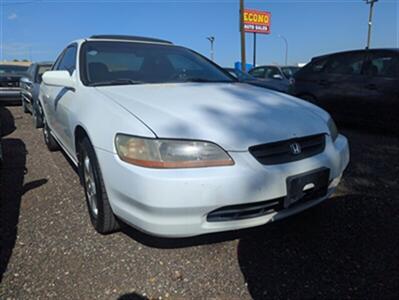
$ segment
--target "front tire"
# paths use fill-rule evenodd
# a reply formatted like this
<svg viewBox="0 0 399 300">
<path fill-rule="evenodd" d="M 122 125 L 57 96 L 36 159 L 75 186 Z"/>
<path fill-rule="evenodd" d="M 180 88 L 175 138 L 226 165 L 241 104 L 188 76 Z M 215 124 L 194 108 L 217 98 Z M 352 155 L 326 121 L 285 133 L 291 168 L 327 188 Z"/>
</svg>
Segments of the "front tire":
<svg viewBox="0 0 399 300">
<path fill-rule="evenodd" d="M 26 103 L 24 99 L 21 99 L 22 105 L 22 109 L 24 113 L 28 113 L 29 111 L 26 105 Z"/>
<path fill-rule="evenodd" d="M 43 126 L 43 117 L 41 109 L 39 104 L 35 104 L 34 102 L 32 112 L 33 121 L 35 128 L 42 128 Z"/>
<path fill-rule="evenodd" d="M 85 192 L 86 200 L 91 222 L 93 225 L 96 231 L 102 234 L 108 234 L 117 231 L 120 227 L 119 222 L 115 216 L 109 203 L 108 197 L 105 188 L 97 158 L 94 149 L 89 140 L 85 136 L 79 145 L 79 171 Z"/>
<path fill-rule="evenodd" d="M 43 128 L 43 133 L 44 141 L 49 151 L 51 151 L 51 152 L 59 150 L 60 148 L 58 143 L 52 135 L 51 133 L 51 129 L 49 127 L 45 118 L 44 117 L 43 123 L 44 121 Z"/>
</svg>

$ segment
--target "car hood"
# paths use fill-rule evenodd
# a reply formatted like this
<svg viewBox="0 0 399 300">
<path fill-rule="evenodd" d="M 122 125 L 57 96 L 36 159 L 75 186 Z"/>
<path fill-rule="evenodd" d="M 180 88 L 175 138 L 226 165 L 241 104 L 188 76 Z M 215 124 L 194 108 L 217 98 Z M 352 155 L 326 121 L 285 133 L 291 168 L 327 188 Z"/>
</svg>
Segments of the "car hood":
<svg viewBox="0 0 399 300">
<path fill-rule="evenodd" d="M 238 83 L 179 83 L 177 84 L 149 84 L 137 85 L 96 87 L 97 90 L 130 112 L 152 130 L 157 137 L 164 138 L 190 139 L 211 141 L 230 151 L 246 151 L 250 146 L 298 137 L 311 135 L 328 131 L 326 119 L 328 115 L 315 106 L 290 96 L 246 84 Z"/>
</svg>

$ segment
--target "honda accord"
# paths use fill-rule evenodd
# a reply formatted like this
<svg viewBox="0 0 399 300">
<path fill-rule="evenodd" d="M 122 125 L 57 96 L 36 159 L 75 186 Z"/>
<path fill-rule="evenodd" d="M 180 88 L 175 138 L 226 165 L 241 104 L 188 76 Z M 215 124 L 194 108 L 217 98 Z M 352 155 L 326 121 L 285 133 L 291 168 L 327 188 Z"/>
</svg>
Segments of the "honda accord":
<svg viewBox="0 0 399 300">
<path fill-rule="evenodd" d="M 183 237 L 258 226 L 298 213 L 329 198 L 336 188 L 349 161 L 349 151 L 347 139 L 339 133 L 329 114 L 316 106 L 291 96 L 239 82 L 226 71 L 198 53 L 164 40 L 138 37 L 100 35 L 73 42 L 65 48 L 54 64 L 51 71 L 44 73 L 39 97 L 44 113 L 44 140 L 50 150 L 63 149 L 77 167 L 85 192 L 90 218 L 96 230 L 102 234 L 117 230 L 121 221 L 153 235 L 168 237 Z"/>
</svg>

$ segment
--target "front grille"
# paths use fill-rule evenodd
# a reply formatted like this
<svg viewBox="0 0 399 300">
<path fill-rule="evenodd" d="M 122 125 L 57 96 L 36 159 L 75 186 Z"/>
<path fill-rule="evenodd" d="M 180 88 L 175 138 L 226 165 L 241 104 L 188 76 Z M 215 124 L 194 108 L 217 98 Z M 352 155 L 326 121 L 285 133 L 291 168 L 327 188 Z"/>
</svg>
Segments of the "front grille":
<svg viewBox="0 0 399 300">
<path fill-rule="evenodd" d="M 271 165 L 291 162 L 301 160 L 318 154 L 324 151 L 325 147 L 325 134 L 318 134 L 320 135 L 315 135 L 282 141 L 259 145 L 253 146 L 249 148 L 249 152 L 262 164 L 267 165 Z M 298 151 L 294 154 L 293 144 L 297 151 L 299 146 L 300 151 L 298 154 Z"/>
<path fill-rule="evenodd" d="M 0 81 L 0 87 L 19 87 L 19 82 L 17 81 Z"/>
<path fill-rule="evenodd" d="M 226 206 L 218 209 L 211 212 L 207 215 L 207 222 L 220 222 L 238 220 L 259 217 L 279 210 L 282 208 L 284 197 L 275 199 L 261 202 L 254 203 Z"/>
</svg>

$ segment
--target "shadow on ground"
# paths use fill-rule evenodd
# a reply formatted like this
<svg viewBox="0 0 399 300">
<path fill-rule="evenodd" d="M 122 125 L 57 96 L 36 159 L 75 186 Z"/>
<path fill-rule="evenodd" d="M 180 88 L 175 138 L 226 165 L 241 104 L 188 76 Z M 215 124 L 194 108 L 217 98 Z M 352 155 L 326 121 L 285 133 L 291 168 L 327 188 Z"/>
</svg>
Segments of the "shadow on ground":
<svg viewBox="0 0 399 300">
<path fill-rule="evenodd" d="M 254 299 L 321 298 L 337 299 L 352 298 L 366 299 L 375 298 L 398 299 L 399 266 L 399 140 L 381 136 L 366 135 L 348 130 L 346 134 L 351 142 L 351 164 L 336 196 L 316 207 L 284 221 L 264 226 L 262 230 L 254 231 L 249 235 L 240 239 L 238 247 L 238 260 L 250 293 Z"/>
<path fill-rule="evenodd" d="M 2 281 L 3 275 L 6 270 L 10 258 L 16 241 L 21 199 L 22 195 L 29 190 L 33 189 L 47 182 L 47 178 L 31 182 L 24 185 L 24 176 L 27 171 L 25 166 L 26 162 L 26 148 L 23 140 L 12 138 L 8 138 L 7 135 L 11 134 L 15 129 L 14 119 L 8 109 L 0 106 L 1 134 L 1 141 L 3 152 L 3 164 L 0 168 L 0 282 Z"/>
<path fill-rule="evenodd" d="M 184 238 L 165 238 L 153 236 L 147 234 L 143 232 L 133 228 L 128 225 L 123 225 L 122 232 L 127 235 L 131 238 L 140 243 L 146 246 L 151 247 L 162 249 L 173 249 L 190 247 L 209 244 L 213 244 L 223 242 L 234 240 L 238 238 L 243 235 L 246 230 L 224 232 L 220 233 L 215 233 L 192 237 Z"/>
<path fill-rule="evenodd" d="M 146 300 L 149 298 L 141 296 L 136 293 L 128 293 L 130 294 L 125 294 L 119 297 L 118 300 Z"/>
<path fill-rule="evenodd" d="M 331 199 L 307 211 L 286 220 L 251 229 L 182 239 L 162 239 L 150 236 L 128 227 L 123 229 L 124 233 L 139 242 L 148 246 L 160 248 L 180 248 L 239 239 L 237 252 L 239 265 L 251 296 L 255 299 L 297 299 L 320 298 L 338 299 L 351 298 L 367 299 L 372 298 L 398 298 L 399 264 L 399 139 L 380 135 L 371 135 L 351 130 L 345 130 L 345 135 L 349 138 L 351 145 L 351 163 L 336 195 Z"/>
<path fill-rule="evenodd" d="M 362 298 L 377 298 L 381 296 L 392 298 L 398 295 L 397 285 L 398 281 L 399 252 L 398 235 L 398 209 L 382 213 L 377 203 L 384 200 L 380 198 L 366 197 L 359 195 L 351 195 L 332 199 L 334 205 L 322 205 L 301 215 L 280 223 L 272 224 L 246 238 L 240 240 L 238 248 L 238 255 L 240 267 L 247 283 L 249 292 L 254 299 L 264 299 L 265 297 L 285 299 L 290 298 L 324 298 L 341 299 L 349 297 Z M 363 205 L 369 205 L 369 211 L 375 209 L 375 216 L 359 209 Z M 351 202 L 346 213 L 341 209 Z M 374 222 L 366 222 L 370 217 Z"/>
</svg>

